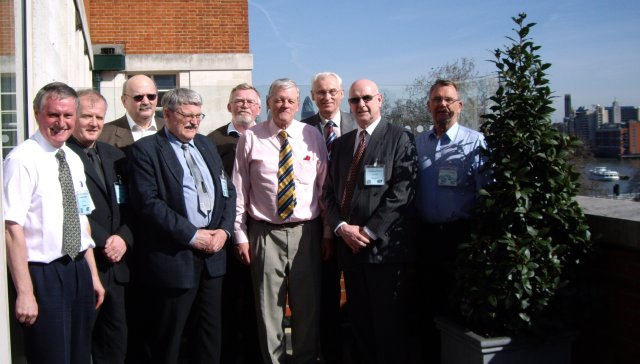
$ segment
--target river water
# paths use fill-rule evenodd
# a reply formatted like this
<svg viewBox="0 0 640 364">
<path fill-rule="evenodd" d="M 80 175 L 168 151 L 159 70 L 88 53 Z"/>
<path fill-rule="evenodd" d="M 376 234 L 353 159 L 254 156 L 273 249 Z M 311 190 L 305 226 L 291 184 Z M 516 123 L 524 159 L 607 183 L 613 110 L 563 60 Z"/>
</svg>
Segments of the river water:
<svg viewBox="0 0 640 364">
<path fill-rule="evenodd" d="M 578 161 L 574 164 L 574 168 L 581 173 L 580 181 L 580 195 L 591 196 L 607 196 L 613 194 L 614 185 L 618 184 L 620 194 L 634 194 L 640 196 L 640 159 L 621 159 L 594 158 Z M 597 166 L 603 166 L 620 173 L 621 179 L 617 181 L 598 181 L 589 179 L 589 170 Z"/>
</svg>

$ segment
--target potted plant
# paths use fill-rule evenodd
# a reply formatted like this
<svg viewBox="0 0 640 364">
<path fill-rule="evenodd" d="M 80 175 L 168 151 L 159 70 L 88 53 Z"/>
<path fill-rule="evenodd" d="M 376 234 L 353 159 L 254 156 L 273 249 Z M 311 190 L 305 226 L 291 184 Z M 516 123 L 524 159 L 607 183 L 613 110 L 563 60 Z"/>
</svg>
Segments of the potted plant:
<svg viewBox="0 0 640 364">
<path fill-rule="evenodd" d="M 469 241 L 461 246 L 456 264 L 458 285 L 456 299 L 464 325 L 473 331 L 476 339 L 492 336 L 502 336 L 497 344 L 518 344 L 520 337 L 531 338 L 536 330 L 547 330 L 544 324 L 549 322 L 560 294 L 567 286 L 577 266 L 590 247 L 590 236 L 583 212 L 573 198 L 578 190 L 578 174 L 571 169 L 569 157 L 578 142 L 562 134 L 551 125 L 550 116 L 553 111 L 551 91 L 545 73 L 551 64 L 543 63 L 537 52 L 540 48 L 528 36 L 535 23 L 525 24 L 526 13 L 512 18 L 516 25 L 516 37 L 507 37 L 512 44 L 494 51 L 499 86 L 492 100 L 491 113 L 483 116 L 484 121 L 481 127 L 487 142 L 485 167 L 491 172 L 490 181 L 480 193 L 475 228 Z M 443 331 L 443 362 L 455 362 L 446 347 L 453 342 L 472 340 L 469 336 L 448 339 Z M 533 359 L 527 354 L 521 358 L 510 357 L 507 362 L 553 362 Z M 486 350 L 491 358 L 501 351 L 513 354 L 511 350 L 498 347 Z M 439 327 L 445 331 L 455 326 L 449 321 L 439 321 Z M 559 362 L 567 362 L 566 350 L 562 357 Z M 466 349 L 454 349 L 460 355 Z M 465 362 L 489 362 L 485 359 Z M 480 347 L 488 343 L 473 344 Z"/>
</svg>

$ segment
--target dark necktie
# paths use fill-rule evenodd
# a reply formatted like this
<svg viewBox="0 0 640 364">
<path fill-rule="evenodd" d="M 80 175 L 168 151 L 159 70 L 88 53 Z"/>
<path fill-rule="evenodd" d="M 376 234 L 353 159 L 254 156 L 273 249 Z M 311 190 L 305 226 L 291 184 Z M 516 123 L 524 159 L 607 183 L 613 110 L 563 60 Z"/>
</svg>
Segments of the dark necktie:
<svg viewBox="0 0 640 364">
<path fill-rule="evenodd" d="M 325 135 L 326 145 L 328 153 L 328 158 L 330 161 L 333 147 L 333 145 L 337 137 L 337 136 L 334 130 L 334 126 L 336 126 L 331 120 L 327 120 L 327 122 L 325 125 Z"/>
<path fill-rule="evenodd" d="M 358 146 L 349 169 L 341 203 L 341 214 L 344 221 L 350 222 L 350 206 L 356 182 L 357 172 L 359 171 L 363 154 L 365 150 L 365 137 L 367 133 L 365 129 L 360 132 L 360 137 Z"/>
<path fill-rule="evenodd" d="M 92 163 L 93 167 L 97 174 L 100 182 L 103 189 L 106 189 L 106 184 L 104 175 L 101 164 L 101 161 L 96 149 L 94 148 L 87 148 L 87 154 Z"/>
<path fill-rule="evenodd" d="M 293 162 L 292 149 L 289 143 L 287 132 L 283 130 L 279 134 L 282 141 L 279 156 L 278 174 L 277 172 L 278 181 L 277 202 L 278 214 L 282 220 L 287 220 L 292 214 L 297 203 L 296 198 L 293 167 Z"/>
<path fill-rule="evenodd" d="M 187 164 L 195 183 L 198 197 L 198 208 L 199 212 L 206 216 L 208 212 L 212 210 L 212 205 L 209 194 L 206 187 L 201 171 L 197 165 L 192 158 L 189 148 L 189 144 L 185 143 L 182 147 Z"/>
<path fill-rule="evenodd" d="M 56 154 L 59 164 L 58 173 L 59 171 L 59 180 L 62 192 L 63 208 L 63 252 L 67 254 L 72 258 L 75 259 L 79 253 L 81 248 L 81 233 L 80 222 L 75 192 L 69 166 L 66 160 L 64 151 L 59 149 Z"/>
</svg>

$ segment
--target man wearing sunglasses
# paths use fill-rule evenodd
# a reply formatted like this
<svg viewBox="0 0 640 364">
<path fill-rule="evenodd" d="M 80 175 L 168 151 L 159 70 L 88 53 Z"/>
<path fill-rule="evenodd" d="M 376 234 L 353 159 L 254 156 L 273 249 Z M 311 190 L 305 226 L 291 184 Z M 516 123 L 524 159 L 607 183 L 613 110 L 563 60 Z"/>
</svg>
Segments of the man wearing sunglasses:
<svg viewBox="0 0 640 364">
<path fill-rule="evenodd" d="M 410 216 L 412 212 L 417 158 L 413 136 L 402 127 L 388 123 L 381 115 L 383 97 L 375 83 L 369 80 L 358 80 L 351 85 L 348 102 L 359 127 L 337 139 L 334 146 L 324 196 L 330 226 L 337 238 L 338 263 L 344 274 L 347 295 L 349 320 L 354 330 L 359 357 L 366 363 L 409 363 L 409 315 L 408 284 L 409 266 L 412 256 L 412 236 L 410 232 Z"/>
<path fill-rule="evenodd" d="M 161 118 L 155 118 L 155 114 L 158 98 L 157 87 L 152 79 L 144 75 L 136 75 L 129 78 L 124 84 L 121 99 L 126 111 L 125 115 L 120 118 L 105 124 L 99 140 L 122 149 L 126 148 L 144 136 L 153 135 L 164 126 L 164 120 Z"/>
<path fill-rule="evenodd" d="M 453 262 L 458 245 L 468 237 L 471 225 L 472 213 L 478 192 L 485 180 L 480 170 L 483 160 L 480 150 L 486 146 L 483 135 L 479 132 L 459 125 L 458 121 L 463 105 L 456 83 L 448 80 L 437 80 L 431 88 L 428 96 L 427 107 L 432 116 L 434 124 L 433 128 L 420 134 L 416 140 L 419 162 L 416 192 L 416 204 L 422 236 L 428 236 L 428 242 L 421 237 L 416 237 L 418 258 L 424 269 L 420 272 L 421 280 L 421 290 L 430 292 L 431 297 L 423 311 L 426 315 L 423 330 L 428 349 L 424 353 L 434 362 L 439 362 L 439 333 L 433 322 L 433 317 L 451 312 L 447 305 L 447 300 L 454 285 Z"/>
</svg>

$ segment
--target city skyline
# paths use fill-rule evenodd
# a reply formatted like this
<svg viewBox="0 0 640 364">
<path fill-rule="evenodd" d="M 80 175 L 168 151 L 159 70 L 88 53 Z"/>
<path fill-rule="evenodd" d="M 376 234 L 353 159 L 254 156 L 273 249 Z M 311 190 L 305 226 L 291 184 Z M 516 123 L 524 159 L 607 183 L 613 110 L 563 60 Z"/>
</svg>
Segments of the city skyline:
<svg viewBox="0 0 640 364">
<path fill-rule="evenodd" d="M 337 72 L 343 77 L 345 90 L 357 78 L 369 78 L 380 85 L 401 87 L 411 84 L 418 77 L 428 75 L 430 70 L 465 57 L 473 60 L 481 77 L 496 72 L 491 61 L 494 50 L 508 44 L 507 36 L 514 36 L 512 18 L 522 11 L 528 14 L 526 21 L 537 23 L 530 35 L 534 42 L 542 47 L 539 52 L 544 62 L 553 64 L 548 73 L 556 110 L 551 121 L 559 123 L 564 115 L 563 95 L 568 93 L 572 95 L 574 106 L 609 105 L 616 99 L 622 105 L 640 106 L 637 84 L 640 79 L 640 70 L 634 65 L 640 38 L 637 20 L 640 15 L 640 4 L 629 0 L 597 1 L 562 0 L 558 1 L 542 0 L 536 2 L 497 0 L 478 2 L 462 0 L 450 5 L 412 0 L 400 2 L 373 0 L 366 3 L 348 3 L 332 0 L 319 3 L 305 3 L 304 8 L 290 0 L 251 0 L 249 4 L 250 50 L 254 57 L 253 84 L 267 85 L 276 78 L 290 77 L 300 84 L 309 84 L 314 73 L 328 70 Z"/>
</svg>

